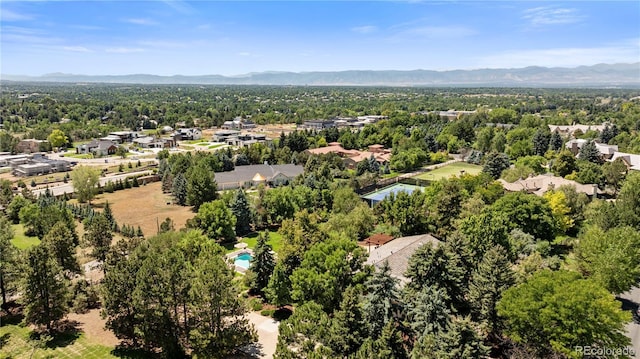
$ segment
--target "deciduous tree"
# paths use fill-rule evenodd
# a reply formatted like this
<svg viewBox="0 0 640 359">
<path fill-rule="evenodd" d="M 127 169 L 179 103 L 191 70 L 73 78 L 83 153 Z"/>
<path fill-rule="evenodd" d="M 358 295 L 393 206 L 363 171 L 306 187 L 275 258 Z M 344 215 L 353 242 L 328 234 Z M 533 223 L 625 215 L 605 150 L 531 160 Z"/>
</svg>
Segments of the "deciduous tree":
<svg viewBox="0 0 640 359">
<path fill-rule="evenodd" d="M 96 187 L 99 182 L 100 171 L 96 168 L 87 166 L 77 166 L 71 173 L 72 184 L 77 197 L 78 201 L 82 203 L 91 201 L 95 195 Z"/>
<path fill-rule="evenodd" d="M 612 294 L 592 280 L 581 278 L 580 274 L 563 270 L 557 271 L 543 270 L 536 273 L 524 283 L 506 290 L 497 307 L 499 315 L 506 321 L 506 334 L 514 341 L 531 345 L 538 350 L 538 355 L 547 356 L 553 351 L 571 357 L 583 357 L 574 350 L 576 346 L 594 346 L 604 348 L 620 348 L 629 345 L 630 341 L 626 336 L 624 327 L 631 317 L 629 313 L 623 312 Z"/>
</svg>

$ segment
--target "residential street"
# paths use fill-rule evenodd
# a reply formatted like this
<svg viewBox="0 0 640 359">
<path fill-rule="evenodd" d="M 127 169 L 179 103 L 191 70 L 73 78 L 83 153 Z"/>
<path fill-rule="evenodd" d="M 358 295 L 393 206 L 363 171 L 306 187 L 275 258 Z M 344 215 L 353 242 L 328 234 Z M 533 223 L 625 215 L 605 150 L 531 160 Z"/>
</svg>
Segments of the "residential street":
<svg viewBox="0 0 640 359">
<path fill-rule="evenodd" d="M 127 177 L 134 176 L 146 175 L 152 172 L 148 170 L 143 171 L 131 172 L 126 173 L 110 175 L 105 177 L 100 177 L 100 185 L 103 186 L 110 181 L 114 182 L 120 179 L 123 179 Z M 59 185 L 53 185 L 48 187 L 51 192 L 55 196 L 61 195 L 65 193 L 70 194 L 74 191 L 72 183 L 63 183 Z M 47 188 L 42 188 L 33 190 L 34 195 L 38 195 L 45 192 Z"/>
<path fill-rule="evenodd" d="M 640 322 L 637 314 L 635 313 L 640 303 L 640 287 L 636 287 L 631 290 L 627 292 L 623 293 L 618 297 L 622 302 L 622 309 L 630 311 L 634 314 L 634 318 L 632 322 L 628 324 L 626 328 L 627 332 L 627 336 L 631 338 L 633 348 L 635 353 L 636 353 L 635 358 L 640 358 Z"/>
</svg>

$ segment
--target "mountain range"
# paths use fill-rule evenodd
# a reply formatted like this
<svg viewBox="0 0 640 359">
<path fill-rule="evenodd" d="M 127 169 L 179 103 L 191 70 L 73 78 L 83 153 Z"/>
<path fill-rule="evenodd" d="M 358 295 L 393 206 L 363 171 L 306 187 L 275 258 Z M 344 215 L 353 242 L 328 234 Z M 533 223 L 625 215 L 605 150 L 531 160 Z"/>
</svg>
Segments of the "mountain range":
<svg viewBox="0 0 640 359">
<path fill-rule="evenodd" d="M 83 75 L 56 73 L 39 76 L 29 76 L 2 74 L 0 80 L 7 81 L 84 83 L 164 84 L 233 85 L 328 86 L 483 86 L 520 87 L 640 87 L 640 62 L 636 63 L 601 64 L 571 68 L 557 67 L 550 68 L 534 66 L 522 68 L 502 69 L 451 70 L 447 71 L 418 70 L 404 71 L 380 70 L 357 70 L 326 72 L 263 72 L 234 76 L 213 75 L 191 76 L 176 75 L 172 76 L 164 76 L 145 74 L 119 75 Z"/>
</svg>

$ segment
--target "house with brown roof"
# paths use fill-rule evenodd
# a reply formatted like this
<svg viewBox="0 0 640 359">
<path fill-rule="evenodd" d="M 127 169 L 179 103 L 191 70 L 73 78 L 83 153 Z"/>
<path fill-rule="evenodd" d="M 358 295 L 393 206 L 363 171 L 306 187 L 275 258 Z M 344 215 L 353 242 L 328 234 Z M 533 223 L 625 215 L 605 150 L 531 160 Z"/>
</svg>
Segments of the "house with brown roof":
<svg viewBox="0 0 640 359">
<path fill-rule="evenodd" d="M 507 191 L 514 192 L 525 191 L 541 197 L 545 192 L 556 189 L 561 186 L 566 185 L 575 187 L 577 192 L 584 193 L 589 196 L 595 196 L 601 192 L 595 184 L 581 184 L 577 182 L 560 177 L 545 174 L 518 180 L 512 183 L 507 182 L 502 179 L 498 180 Z"/>
<path fill-rule="evenodd" d="M 383 145 L 376 144 L 374 145 L 370 145 L 368 151 L 348 150 L 343 148 L 339 142 L 330 142 L 327 147 L 322 147 L 306 150 L 307 154 L 317 154 L 315 155 L 323 154 L 334 153 L 343 158 L 343 161 L 348 168 L 355 168 L 358 163 L 365 160 L 369 160 L 373 156 L 375 160 L 381 164 L 385 164 L 390 161 L 391 153 L 390 149 L 385 149 Z"/>
</svg>

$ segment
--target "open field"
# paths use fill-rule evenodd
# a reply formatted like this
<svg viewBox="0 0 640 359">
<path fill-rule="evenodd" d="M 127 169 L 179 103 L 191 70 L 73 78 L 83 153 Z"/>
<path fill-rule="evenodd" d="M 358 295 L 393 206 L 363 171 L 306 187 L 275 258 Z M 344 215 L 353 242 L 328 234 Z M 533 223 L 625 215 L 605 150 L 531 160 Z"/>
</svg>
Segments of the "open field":
<svg viewBox="0 0 640 359">
<path fill-rule="evenodd" d="M 118 191 L 111 193 L 104 193 L 91 202 L 96 207 L 102 208 L 108 200 L 117 222 L 120 225 L 125 224 L 136 227 L 140 226 L 143 232 L 147 237 L 155 235 L 158 231 L 158 225 L 168 217 L 173 220 L 176 230 L 184 227 L 187 220 L 193 217 L 195 214 L 190 207 L 184 207 L 173 204 L 166 204 L 171 203 L 171 199 L 169 195 L 162 193 L 160 182 L 155 182 L 144 186 Z"/>
<path fill-rule="evenodd" d="M 444 178 L 448 178 L 455 175 L 460 175 L 464 170 L 464 173 L 474 175 L 479 174 L 482 170 L 482 166 L 475 165 L 463 162 L 457 162 L 420 174 L 412 178 L 414 178 L 431 181 L 435 181 Z"/>
</svg>

